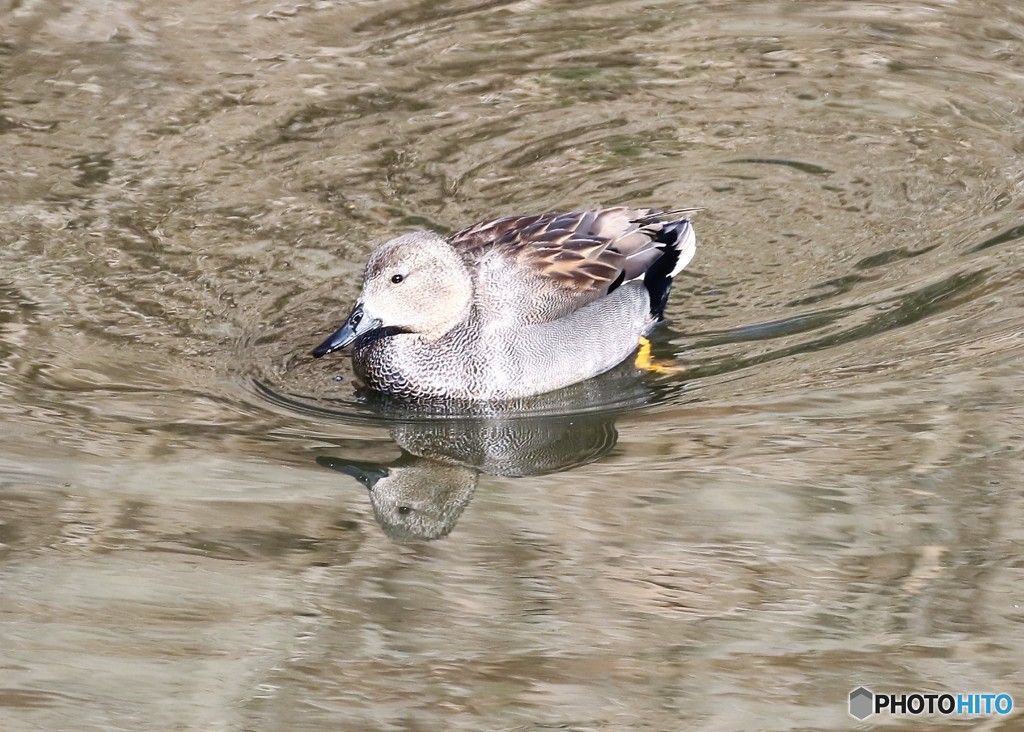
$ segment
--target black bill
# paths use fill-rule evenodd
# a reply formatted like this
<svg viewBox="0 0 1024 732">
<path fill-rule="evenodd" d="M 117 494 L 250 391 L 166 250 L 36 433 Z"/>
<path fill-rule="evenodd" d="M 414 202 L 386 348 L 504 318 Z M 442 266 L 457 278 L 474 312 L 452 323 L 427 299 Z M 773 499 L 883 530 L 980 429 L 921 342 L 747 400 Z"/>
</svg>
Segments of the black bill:
<svg viewBox="0 0 1024 732">
<path fill-rule="evenodd" d="M 360 335 L 380 326 L 380 320 L 365 316 L 362 303 L 358 303 L 343 326 L 314 349 L 312 355 L 318 358 L 345 347 L 353 342 Z"/>
</svg>

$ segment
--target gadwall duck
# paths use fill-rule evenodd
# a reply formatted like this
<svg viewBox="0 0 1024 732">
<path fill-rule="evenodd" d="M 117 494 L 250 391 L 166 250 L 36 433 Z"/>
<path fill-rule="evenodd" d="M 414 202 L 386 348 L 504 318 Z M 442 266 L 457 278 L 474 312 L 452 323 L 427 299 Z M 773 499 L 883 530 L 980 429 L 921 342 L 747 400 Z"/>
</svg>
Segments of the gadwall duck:
<svg viewBox="0 0 1024 732">
<path fill-rule="evenodd" d="M 480 223 L 446 238 L 433 232 L 413 232 L 384 243 L 371 255 L 365 270 L 362 291 L 346 323 L 311 353 L 318 358 L 351 344 L 354 371 L 371 389 L 410 399 L 501 400 L 524 397 L 558 389 L 605 372 L 629 357 L 662 316 L 674 276 L 687 265 L 695 253 L 696 237 L 687 215 L 692 209 L 669 211 L 617 207 L 584 211 L 508 217 Z"/>
</svg>

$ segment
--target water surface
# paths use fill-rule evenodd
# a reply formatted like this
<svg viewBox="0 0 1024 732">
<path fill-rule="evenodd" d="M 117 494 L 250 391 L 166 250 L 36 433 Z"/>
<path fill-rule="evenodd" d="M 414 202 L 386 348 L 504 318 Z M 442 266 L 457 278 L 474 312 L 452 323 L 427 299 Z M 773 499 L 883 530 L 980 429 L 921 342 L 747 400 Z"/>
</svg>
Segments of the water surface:
<svg viewBox="0 0 1024 732">
<path fill-rule="evenodd" d="M 0 8 L 0 539 L 0 719 L 5 730 L 847 730 L 850 689 L 1009 692 L 1021 703 L 1024 428 L 1024 171 L 1024 14 L 1015 2 L 573 2 L 55 3 L 43 0 Z M 375 243 L 418 226 L 450 231 L 491 216 L 615 204 L 698 207 L 699 255 L 675 288 L 654 354 L 688 369 L 681 375 L 640 375 L 627 368 L 526 407 L 454 416 L 409 411 L 358 392 L 345 359 L 307 356 L 353 301 L 362 265 Z M 1018 713 L 983 728 L 1016 729 Z"/>
</svg>

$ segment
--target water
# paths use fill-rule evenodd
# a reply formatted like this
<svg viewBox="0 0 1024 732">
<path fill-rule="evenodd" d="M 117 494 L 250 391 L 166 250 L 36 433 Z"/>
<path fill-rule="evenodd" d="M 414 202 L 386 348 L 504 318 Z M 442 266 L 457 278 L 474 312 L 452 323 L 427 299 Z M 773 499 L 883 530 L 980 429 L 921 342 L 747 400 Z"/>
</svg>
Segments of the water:
<svg viewBox="0 0 1024 732">
<path fill-rule="evenodd" d="M 63 4 L 39 1 L 0 8 L 0 407 L 0 719 L 5 730 L 793 730 L 850 729 L 845 700 L 851 688 L 1022 694 L 1023 357 L 1024 15 L 1014 2 L 750 3 L 566 2 Z M 341 318 L 358 290 L 358 272 L 375 243 L 415 226 L 451 231 L 490 216 L 612 203 L 698 207 L 699 255 L 676 287 L 654 353 L 688 368 L 684 375 L 636 375 L 629 368 L 521 408 L 461 416 L 415 413 L 356 391 L 344 358 L 309 359 L 307 353 Z M 1012 717 L 961 722 L 993 730 L 1020 726 Z M 906 727 L 942 722 L 891 718 Z"/>
</svg>

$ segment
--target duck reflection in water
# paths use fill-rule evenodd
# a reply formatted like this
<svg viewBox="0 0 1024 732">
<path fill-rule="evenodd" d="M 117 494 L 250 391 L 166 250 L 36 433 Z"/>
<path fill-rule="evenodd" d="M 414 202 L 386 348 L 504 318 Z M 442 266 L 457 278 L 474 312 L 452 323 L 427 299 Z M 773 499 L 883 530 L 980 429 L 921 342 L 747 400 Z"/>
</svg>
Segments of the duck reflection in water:
<svg viewBox="0 0 1024 732">
<path fill-rule="evenodd" d="M 452 529 L 473 495 L 477 485 L 478 471 L 464 466 L 449 464 L 404 453 L 402 457 L 390 464 L 363 463 L 324 456 L 316 458 L 319 464 L 352 476 L 367 487 L 375 518 L 389 537 L 399 541 L 436 539 L 446 536 Z"/>
<path fill-rule="evenodd" d="M 375 518 L 388 536 L 397 541 L 433 540 L 448 536 L 473 496 L 481 473 L 505 477 L 532 477 L 569 470 L 595 461 L 608 454 L 618 439 L 614 418 L 627 406 L 636 406 L 647 401 L 651 395 L 628 365 L 588 382 L 530 401 L 531 415 L 523 414 L 524 403 L 493 406 L 475 413 L 396 421 L 391 428 L 391 436 L 402 450 L 402 456 L 389 463 L 373 463 L 332 456 L 318 456 L 318 464 L 354 478 L 367 487 Z M 614 397 L 619 409 L 599 408 Z M 568 404 L 578 411 L 573 414 L 564 414 Z M 560 405 L 564 412 L 551 414 Z"/>
</svg>

